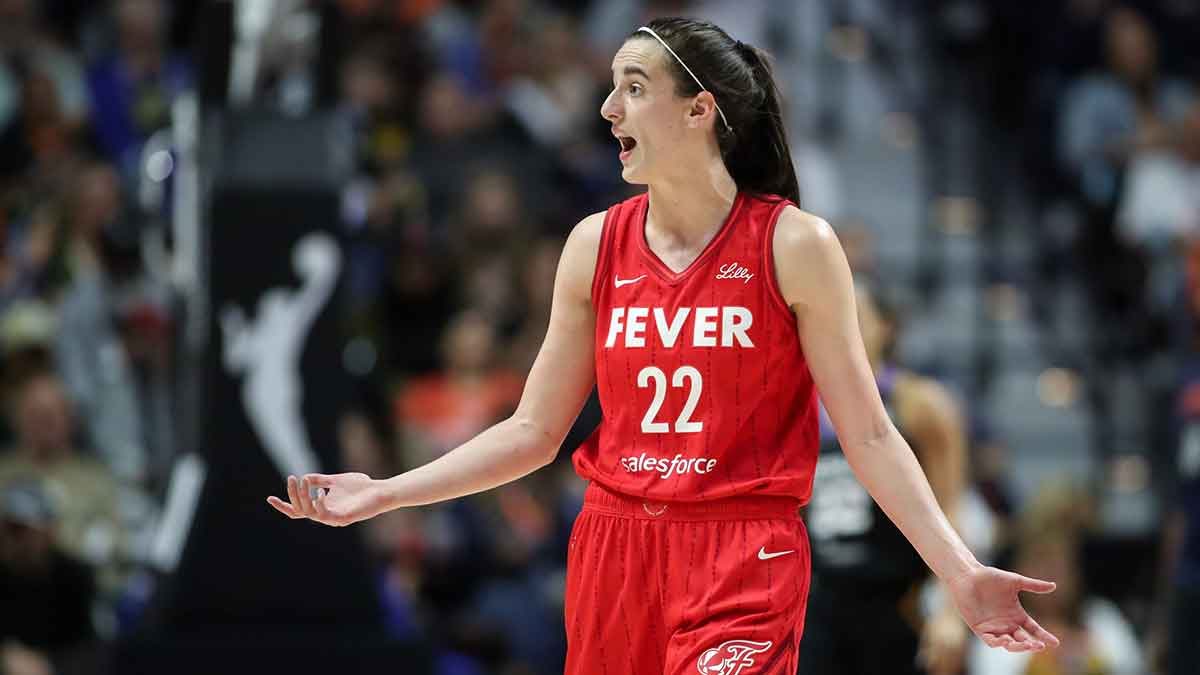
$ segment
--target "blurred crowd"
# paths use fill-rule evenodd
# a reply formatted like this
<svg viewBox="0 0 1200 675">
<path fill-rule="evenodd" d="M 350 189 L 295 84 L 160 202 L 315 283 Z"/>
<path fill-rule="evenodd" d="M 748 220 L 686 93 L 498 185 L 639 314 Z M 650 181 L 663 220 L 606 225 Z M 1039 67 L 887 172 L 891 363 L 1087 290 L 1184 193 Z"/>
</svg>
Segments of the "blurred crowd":
<svg viewBox="0 0 1200 675">
<path fill-rule="evenodd" d="M 133 1 L 104 4 L 7 0 L 0 5 L 0 355 L 4 450 L 0 452 L 0 593 L 13 607 L 0 632 L 0 672 L 23 674 L 95 671 L 103 639 L 115 638 L 121 623 L 120 604 L 136 577 L 156 507 L 154 492 L 172 455 L 171 399 L 169 391 L 171 312 L 167 288 L 144 255 L 145 236 L 162 214 L 147 211 L 138 199 L 142 148 L 151 136 L 167 127 L 171 99 L 189 85 L 189 63 L 172 46 L 166 7 L 155 1 Z"/>
<path fill-rule="evenodd" d="M 195 82 L 192 5 L 143 0 L 0 0 L 0 531 L 0 596 L 8 600 L 0 628 L 0 673 L 91 672 L 104 646 L 136 628 L 145 593 L 147 552 L 176 448 L 173 381 L 180 319 L 163 260 L 169 212 L 148 188 L 155 135 L 170 131 L 170 108 Z M 627 31 L 648 15 L 730 13 L 720 2 L 544 0 L 339 0 L 338 111 L 355 125 L 359 162 L 342 200 L 348 254 L 342 316 L 346 334 L 369 342 L 380 355 L 339 422 L 341 469 L 382 477 L 423 464 L 512 413 L 546 327 L 557 260 L 566 232 L 580 218 L 636 192 L 621 182 L 615 146 L 598 109 L 610 85 L 609 60 Z M 975 45 L 943 44 L 933 58 L 959 59 L 995 82 L 986 105 L 989 129 L 1022 147 L 1019 168 L 1038 222 L 1026 234 L 1040 256 L 1034 283 L 1077 281 L 1096 317 L 1086 354 L 1067 355 L 1087 377 L 1089 363 L 1166 364 L 1170 375 L 1157 391 L 1154 429 L 1141 441 L 1173 458 L 1152 464 L 1163 513 L 1181 513 L 1131 544 L 1098 536 L 1095 486 L 1049 479 L 1033 499 L 1018 501 L 1007 487 L 1002 442 L 981 431 L 972 440 L 973 516 L 962 519 L 990 560 L 1060 582 L 1057 594 L 1030 600 L 1029 609 L 1066 644 L 1059 651 L 1016 659 L 972 649 L 959 666 L 979 675 L 1151 673 L 1168 653 L 1169 598 L 1200 589 L 1200 561 L 1187 562 L 1187 507 L 1200 457 L 1176 465 L 1173 457 L 1200 409 L 1190 387 L 1200 382 L 1200 78 L 1200 13 L 1188 3 L 1064 0 L 1029 12 L 1021 3 L 985 12 L 974 2 L 896 3 L 877 0 L 886 11 L 929 13 L 929 26 L 974 8 L 986 23 Z M 564 452 L 552 466 L 503 488 L 448 504 L 389 513 L 364 525 L 391 632 L 434 644 L 444 674 L 549 675 L 560 671 L 565 652 L 562 605 L 566 542 L 584 490 Z M 802 31 L 771 19 L 792 3 L 755 0 L 734 15 L 787 64 Z M 819 213 L 844 232 L 852 264 L 870 275 L 873 240 L 836 212 Z M 799 115 L 793 143 L 818 153 L 831 126 L 818 115 Z M 1109 579 L 1093 561 L 1107 554 L 1133 556 L 1134 579 Z M 837 202 L 819 173 L 800 187 L 814 205 Z M 967 400 L 975 430 L 989 427 Z M 813 108 L 792 89 L 795 110 Z"/>
</svg>

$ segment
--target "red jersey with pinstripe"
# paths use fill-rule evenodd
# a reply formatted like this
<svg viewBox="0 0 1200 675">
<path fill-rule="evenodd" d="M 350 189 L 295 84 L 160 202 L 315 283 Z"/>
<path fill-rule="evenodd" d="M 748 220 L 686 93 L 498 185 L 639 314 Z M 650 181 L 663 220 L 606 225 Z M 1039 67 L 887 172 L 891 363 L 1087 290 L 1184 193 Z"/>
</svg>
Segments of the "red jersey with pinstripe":
<svg viewBox="0 0 1200 675">
<path fill-rule="evenodd" d="M 787 200 L 739 193 L 724 224 L 699 256 L 683 272 L 675 273 L 648 248 L 644 232 L 649 197 L 644 194 L 612 206 L 606 214 L 592 289 L 596 318 L 595 357 L 603 422 L 574 455 L 576 473 L 613 491 L 657 501 L 703 501 L 739 495 L 781 495 L 808 502 L 819 448 L 817 399 L 814 384 L 800 345 L 795 319 L 778 290 L 771 245 L 776 222 Z"/>
</svg>

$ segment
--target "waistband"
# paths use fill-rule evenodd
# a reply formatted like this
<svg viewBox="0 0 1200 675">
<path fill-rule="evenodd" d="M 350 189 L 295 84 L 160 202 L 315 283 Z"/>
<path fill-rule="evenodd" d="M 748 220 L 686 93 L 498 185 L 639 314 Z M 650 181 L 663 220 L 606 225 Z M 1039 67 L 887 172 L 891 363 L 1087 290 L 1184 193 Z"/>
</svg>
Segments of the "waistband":
<svg viewBox="0 0 1200 675">
<path fill-rule="evenodd" d="M 736 496 L 697 502 L 660 501 L 633 496 L 611 490 L 593 481 L 587 487 L 584 498 L 583 511 L 601 513 L 635 519 L 689 521 L 778 519 L 799 520 L 800 501 L 792 497 L 780 496 Z"/>
</svg>

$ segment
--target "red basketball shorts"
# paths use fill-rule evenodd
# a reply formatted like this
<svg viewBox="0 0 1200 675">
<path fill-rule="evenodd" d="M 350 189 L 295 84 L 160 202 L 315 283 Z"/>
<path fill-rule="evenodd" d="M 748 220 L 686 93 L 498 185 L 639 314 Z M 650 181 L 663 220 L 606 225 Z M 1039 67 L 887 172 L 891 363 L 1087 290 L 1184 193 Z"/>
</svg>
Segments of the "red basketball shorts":
<svg viewBox="0 0 1200 675">
<path fill-rule="evenodd" d="M 609 491 L 593 483 L 588 488 L 583 509 L 574 526 L 569 544 L 565 610 L 568 645 L 565 675 L 794 675 L 810 579 L 810 551 L 797 500 L 783 497 L 739 497 L 700 503 L 653 503 Z"/>
</svg>

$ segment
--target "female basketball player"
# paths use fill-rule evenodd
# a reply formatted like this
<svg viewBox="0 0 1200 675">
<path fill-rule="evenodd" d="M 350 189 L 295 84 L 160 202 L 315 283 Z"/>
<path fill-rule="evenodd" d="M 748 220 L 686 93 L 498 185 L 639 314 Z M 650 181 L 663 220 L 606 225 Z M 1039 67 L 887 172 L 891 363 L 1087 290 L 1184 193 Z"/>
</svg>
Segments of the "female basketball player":
<svg viewBox="0 0 1200 675">
<path fill-rule="evenodd" d="M 631 33 L 613 59 L 614 88 L 600 110 L 619 142 L 624 180 L 648 186 L 648 193 L 586 218 L 572 230 L 560 260 L 548 331 L 515 414 L 429 464 L 382 481 L 358 474 L 289 476 L 287 502 L 271 497 L 270 504 L 288 516 L 343 526 L 395 508 L 433 503 L 485 490 L 526 475 L 551 461 L 595 383 L 605 412 L 601 426 L 574 455 L 576 471 L 591 482 L 569 544 L 566 617 L 568 641 L 567 674 L 773 674 L 794 672 L 809 582 L 809 543 L 796 510 L 810 495 L 818 448 L 816 391 L 820 390 L 852 470 L 950 591 L 965 622 L 989 645 L 1023 652 L 1058 643 L 1020 607 L 1019 591 L 1050 592 L 1054 585 L 979 564 L 945 519 L 912 452 L 886 414 L 860 337 L 851 274 L 835 235 L 824 221 L 797 208 L 799 192 L 784 131 L 779 96 L 764 54 L 705 22 L 663 18 Z"/>
</svg>

